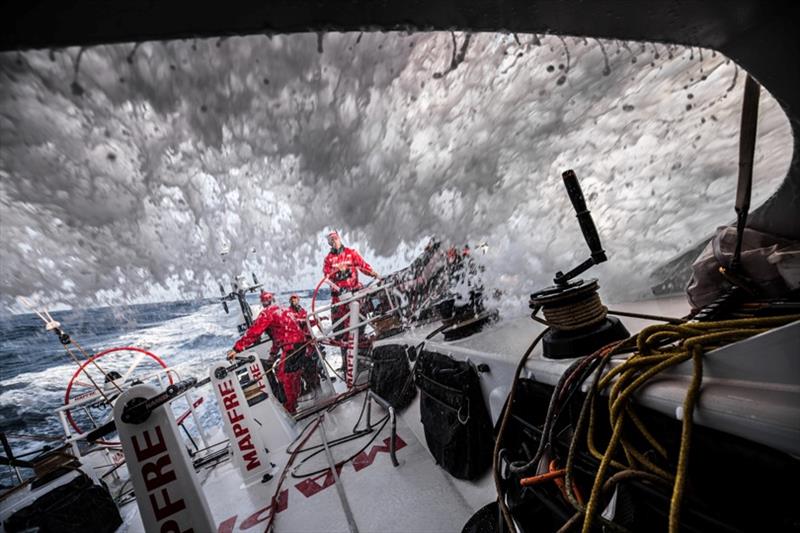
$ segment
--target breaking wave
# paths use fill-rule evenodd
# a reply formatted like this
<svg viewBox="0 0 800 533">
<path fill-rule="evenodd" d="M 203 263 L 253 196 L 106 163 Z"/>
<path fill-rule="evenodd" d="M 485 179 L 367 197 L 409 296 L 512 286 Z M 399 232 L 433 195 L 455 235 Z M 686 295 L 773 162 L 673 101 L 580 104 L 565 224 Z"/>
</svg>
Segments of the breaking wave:
<svg viewBox="0 0 800 533">
<path fill-rule="evenodd" d="M 554 36 L 388 32 L 278 35 L 99 46 L 90 48 L 0 54 L 0 206 L 2 216 L 0 299 L 12 309 L 16 295 L 38 295 L 44 302 L 75 307 L 215 294 L 217 281 L 236 271 L 255 271 L 273 287 L 311 287 L 318 278 L 324 249 L 321 233 L 335 227 L 383 271 L 404 265 L 432 234 L 453 243 L 486 243 L 487 285 L 520 297 L 587 255 L 559 177 L 566 168 L 576 169 L 611 260 L 597 272 L 611 300 L 643 295 L 653 269 L 732 219 L 743 72 L 723 55 L 695 48 Z M 782 180 L 791 156 L 791 128 L 775 100 L 764 94 L 759 120 L 753 205 L 766 199 Z"/>
</svg>

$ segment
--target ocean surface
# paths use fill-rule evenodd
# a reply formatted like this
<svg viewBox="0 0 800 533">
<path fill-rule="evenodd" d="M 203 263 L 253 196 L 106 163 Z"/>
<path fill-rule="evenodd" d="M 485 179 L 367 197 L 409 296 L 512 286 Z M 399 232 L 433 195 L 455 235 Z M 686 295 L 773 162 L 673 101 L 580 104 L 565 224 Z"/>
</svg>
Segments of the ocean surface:
<svg viewBox="0 0 800 533">
<path fill-rule="evenodd" d="M 239 335 L 236 327 L 242 320 L 237 304 L 233 302 L 230 314 L 226 314 L 221 305 L 213 300 L 198 300 L 135 305 L 55 312 L 51 313 L 69 335 L 90 355 L 115 347 L 131 346 L 146 350 L 158 356 L 182 378 L 193 376 L 201 379 L 207 376 L 210 365 L 225 359 L 226 354 Z M 16 455 L 28 453 L 41 447 L 44 442 L 33 440 L 29 437 L 62 437 L 64 432 L 55 410 L 64 405 L 66 388 L 78 367 L 54 333 L 45 330 L 43 321 L 36 314 L 0 315 L 0 432 L 6 433 Z M 104 371 L 116 370 L 123 373 L 133 365 L 138 352 L 117 352 L 97 359 L 98 368 L 88 367 L 92 378 L 102 383 Z M 199 410 L 202 425 L 209 428 L 219 420 L 213 395 L 207 394 Z M 134 375 L 145 375 L 159 368 L 158 363 L 147 355 L 134 370 Z M 81 376 L 76 379 L 72 395 L 90 390 L 88 381 Z M 86 413 L 74 412 L 75 423 L 82 429 L 87 428 Z M 11 481 L 8 469 L 0 469 L 0 484 L 8 485 Z M 302 306 L 310 310 L 310 293 L 300 292 Z M 86 358 L 73 343 L 69 346 L 76 358 L 81 361 Z M 289 292 L 277 296 L 280 304 L 288 305 Z M 254 315 L 261 310 L 254 296 L 251 300 Z M 175 412 L 185 411 L 186 405 L 175 402 Z M 102 418 L 109 414 L 105 411 L 90 414 Z M 187 424 L 190 432 L 197 432 L 190 419 Z"/>
</svg>

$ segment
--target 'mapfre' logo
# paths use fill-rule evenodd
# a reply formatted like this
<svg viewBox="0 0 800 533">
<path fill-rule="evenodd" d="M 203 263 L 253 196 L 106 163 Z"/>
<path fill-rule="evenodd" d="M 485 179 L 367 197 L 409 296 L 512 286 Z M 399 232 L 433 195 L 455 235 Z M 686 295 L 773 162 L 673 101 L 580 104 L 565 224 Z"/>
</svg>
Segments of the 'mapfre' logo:
<svg viewBox="0 0 800 533">
<path fill-rule="evenodd" d="M 178 515 L 187 508 L 184 501 L 178 494 L 180 490 L 176 482 L 177 478 L 163 434 L 161 426 L 156 425 L 151 432 L 146 430 L 137 435 L 131 435 L 131 443 L 136 456 L 147 493 L 147 499 L 161 532 L 179 531 Z M 144 501 L 141 505 L 147 505 Z"/>
<path fill-rule="evenodd" d="M 226 417 L 228 418 L 233 433 L 234 439 L 244 461 L 247 471 L 250 471 L 258 468 L 262 465 L 258 457 L 258 453 L 254 445 L 250 431 L 244 421 L 245 415 L 239 410 L 241 409 L 234 386 L 231 378 L 218 384 L 218 388 L 222 401 Z"/>
</svg>

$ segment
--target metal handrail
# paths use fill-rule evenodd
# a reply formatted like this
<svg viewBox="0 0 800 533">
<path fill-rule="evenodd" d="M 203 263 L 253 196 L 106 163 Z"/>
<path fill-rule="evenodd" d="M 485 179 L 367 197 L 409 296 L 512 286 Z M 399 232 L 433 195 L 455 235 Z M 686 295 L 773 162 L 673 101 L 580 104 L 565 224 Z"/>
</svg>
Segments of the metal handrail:
<svg viewBox="0 0 800 533">
<path fill-rule="evenodd" d="M 367 411 L 367 428 L 372 430 L 371 417 L 371 404 L 368 399 L 373 400 L 382 407 L 389 413 L 391 427 L 390 448 L 390 457 L 394 467 L 398 467 L 399 463 L 396 456 L 396 414 L 394 408 L 384 399 L 370 389 L 367 392 L 368 396 Z"/>
</svg>

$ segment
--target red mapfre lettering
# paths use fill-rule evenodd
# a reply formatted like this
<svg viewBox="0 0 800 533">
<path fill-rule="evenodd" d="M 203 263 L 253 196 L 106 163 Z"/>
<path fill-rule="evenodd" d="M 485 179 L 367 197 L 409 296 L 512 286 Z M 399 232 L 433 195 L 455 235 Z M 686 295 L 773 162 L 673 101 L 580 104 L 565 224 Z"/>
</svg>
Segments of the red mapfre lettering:
<svg viewBox="0 0 800 533">
<path fill-rule="evenodd" d="M 228 417 L 231 423 L 235 424 L 240 421 L 245 417 L 241 414 L 236 411 L 235 408 L 232 408 L 227 411 Z"/>
<path fill-rule="evenodd" d="M 217 533 L 232 533 L 237 521 L 238 515 L 233 515 L 235 516 L 230 517 L 219 524 L 218 528 Z"/>
<path fill-rule="evenodd" d="M 185 509 L 186 505 L 183 499 L 171 501 L 168 491 L 169 485 L 174 482 L 177 478 L 174 470 L 169 468 L 172 463 L 163 434 L 161 426 L 154 426 L 153 431 L 157 440 L 154 440 L 146 429 L 140 436 L 144 444 L 143 448 L 135 435 L 130 438 L 137 459 L 140 463 L 141 474 L 145 487 L 149 494 L 149 501 L 155 517 L 158 522 L 162 522 L 171 516 Z M 160 532 L 190 533 L 192 530 L 181 531 L 177 521 L 169 520 L 161 524 Z"/>
<path fill-rule="evenodd" d="M 310 497 L 329 487 L 335 483 L 335 479 L 330 468 L 324 473 L 319 475 L 305 480 L 295 485 L 295 486 L 305 497 Z M 343 464 L 340 464 L 337 468 L 337 474 L 341 475 Z M 317 481 L 321 479 L 323 480 L 322 485 Z"/>
<path fill-rule="evenodd" d="M 228 380 L 218 384 L 219 390 L 222 396 L 226 396 L 235 392 L 233 385 L 232 380 Z"/>
<path fill-rule="evenodd" d="M 261 466 L 261 464 L 256 451 L 254 450 L 242 454 L 243 458 L 246 463 L 246 469 L 249 471 L 257 468 Z M 252 448 L 252 445 L 249 447 Z"/>
<path fill-rule="evenodd" d="M 147 491 L 151 492 L 156 489 L 175 480 L 176 476 L 174 470 L 164 470 L 171 464 L 171 460 L 169 454 L 164 454 L 154 462 L 144 463 L 141 469 Z"/>
<path fill-rule="evenodd" d="M 147 430 L 143 431 L 141 435 L 145 443 L 146 446 L 143 450 L 140 446 L 136 436 L 132 436 L 131 439 L 137 460 L 141 462 L 163 453 L 167 450 L 162 431 L 160 426 L 155 426 L 154 431 L 159 440 L 153 443 L 149 433 Z"/>
<path fill-rule="evenodd" d="M 310 497 L 334 485 L 335 481 L 331 471 L 329 468 L 325 473 L 305 480 L 295 485 L 295 488 L 305 496 Z M 362 452 L 353 460 L 354 470 L 358 471 L 372 464 L 378 453 L 389 453 L 389 438 L 385 438 L 382 445 L 374 445 L 368 453 Z M 257 511 L 241 523 L 240 530 L 247 530 L 270 518 L 272 513 L 271 505 Z M 236 524 L 237 514 L 219 523 L 217 533 L 232 533 Z M 276 501 L 276 513 L 285 510 L 288 506 L 288 491 L 284 488 Z M 395 441 L 396 451 L 408 446 L 398 435 Z M 337 472 L 341 475 L 343 465 L 339 465 Z"/>
<path fill-rule="evenodd" d="M 376 457 L 379 452 L 388 453 L 390 452 L 389 442 L 391 437 L 388 437 L 383 440 L 383 445 L 374 445 L 369 452 L 362 452 L 355 457 L 352 462 L 355 471 L 357 472 L 373 463 Z M 395 443 L 395 451 L 399 450 L 406 446 L 406 443 L 398 436 L 396 436 Z"/>
<path fill-rule="evenodd" d="M 270 518 L 273 510 L 271 505 L 270 505 L 258 511 L 243 521 L 240 527 L 241 530 L 245 530 L 251 528 L 264 521 Z M 288 506 L 288 489 L 284 489 L 280 493 L 275 503 L 275 508 L 274 512 L 277 513 L 284 511 Z"/>
<path fill-rule="evenodd" d="M 236 408 L 239 404 L 237 397 L 236 397 L 235 393 L 223 396 L 223 400 L 224 408 L 228 411 Z"/>
<path fill-rule="evenodd" d="M 232 428 L 235 438 L 239 438 L 245 435 L 249 434 L 249 432 L 246 426 L 242 426 L 241 424 L 233 424 Z"/>
<path fill-rule="evenodd" d="M 158 493 L 151 493 L 149 497 L 156 519 L 160 522 L 168 517 L 173 515 L 187 508 L 183 499 L 179 499 L 174 502 L 171 502 L 166 488 L 162 488 L 160 492 L 163 499 L 163 506 L 159 504 L 156 497 Z"/>
</svg>

